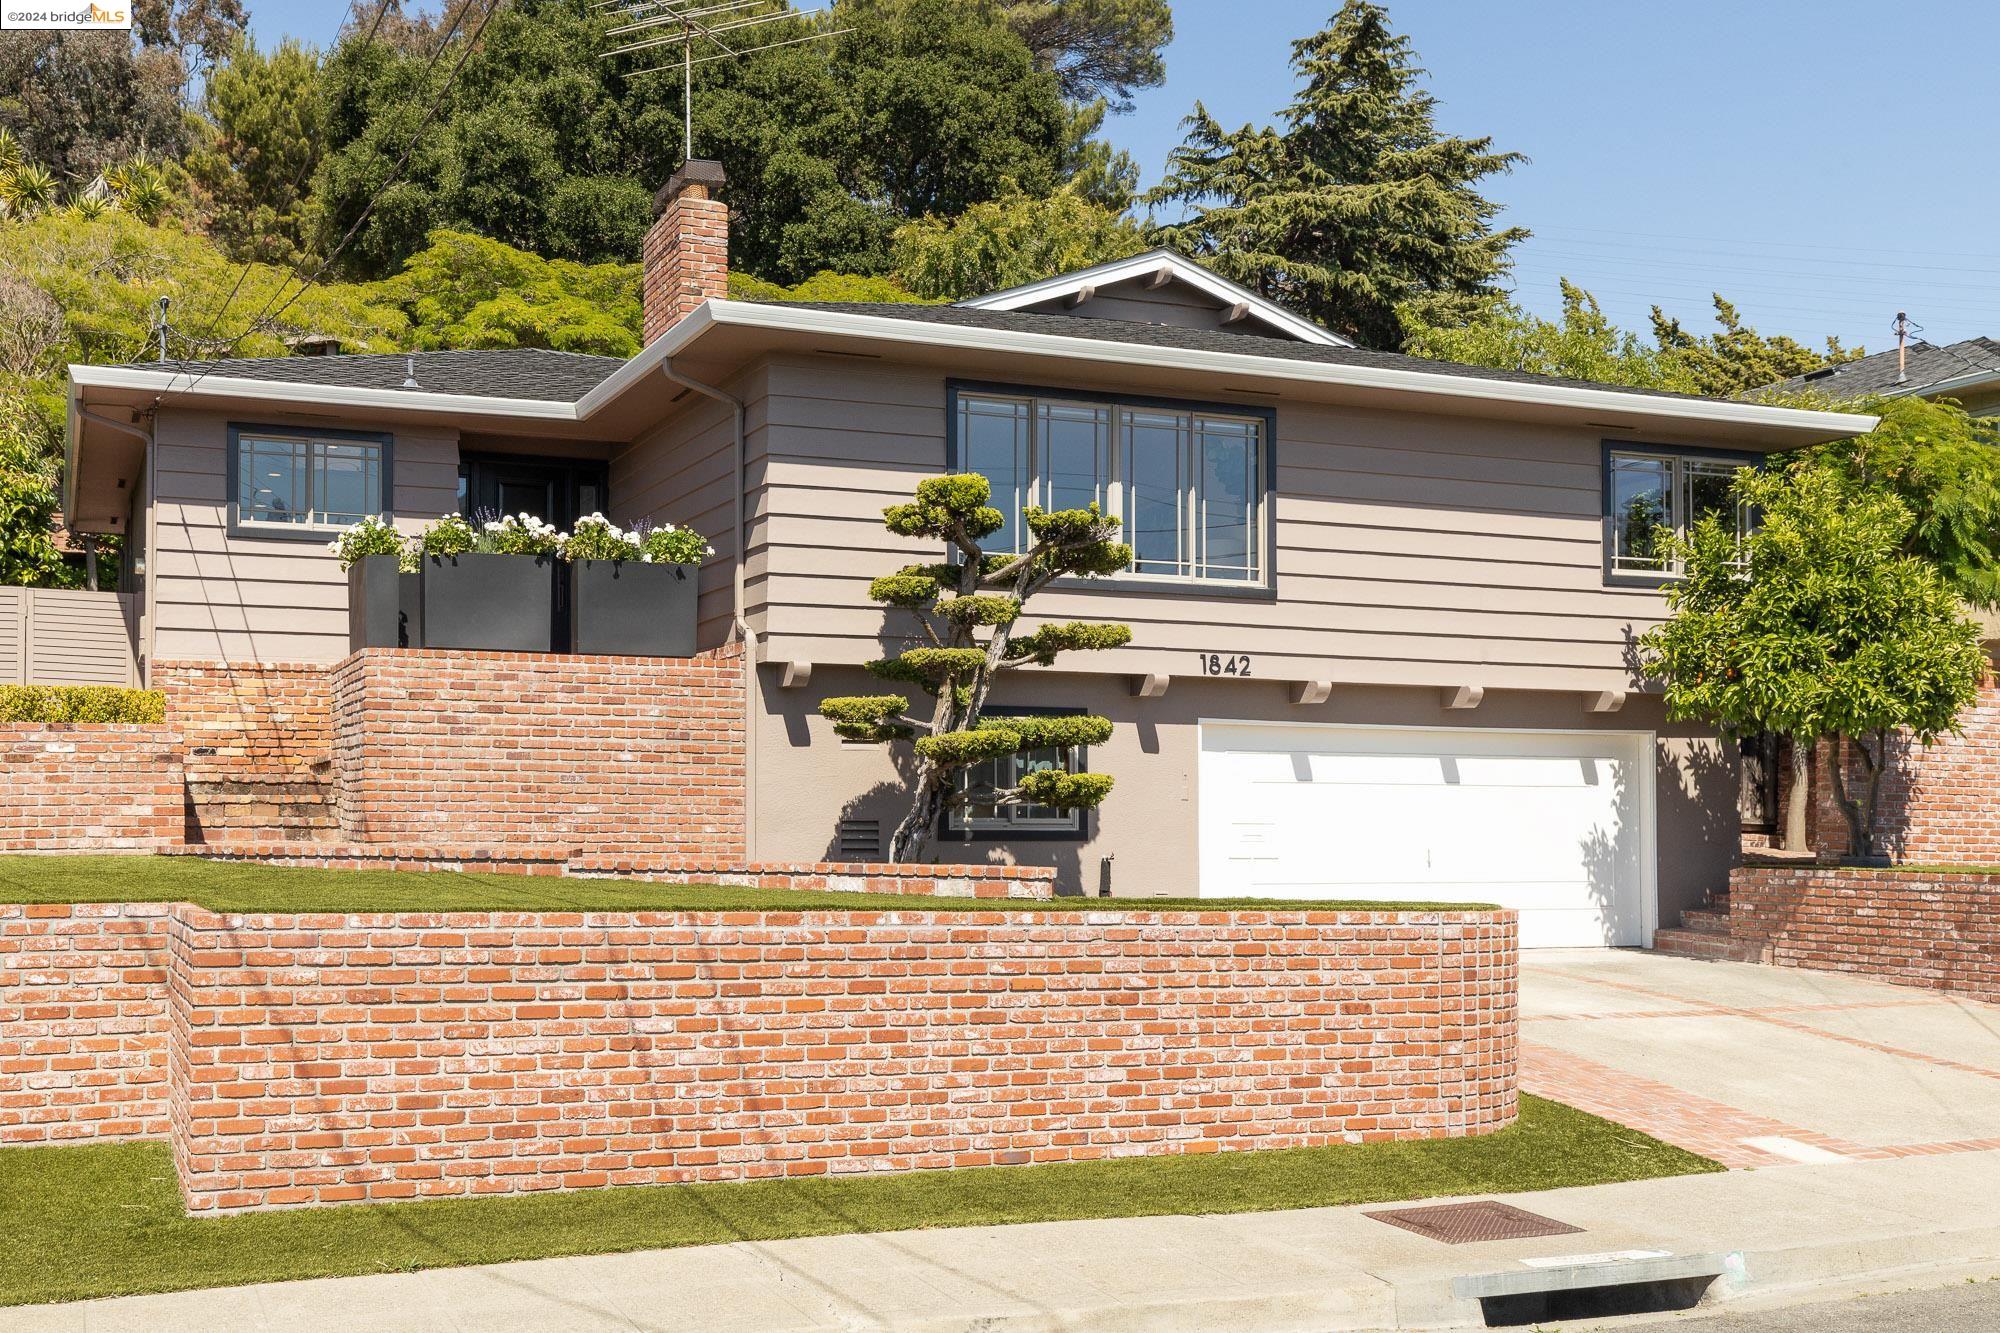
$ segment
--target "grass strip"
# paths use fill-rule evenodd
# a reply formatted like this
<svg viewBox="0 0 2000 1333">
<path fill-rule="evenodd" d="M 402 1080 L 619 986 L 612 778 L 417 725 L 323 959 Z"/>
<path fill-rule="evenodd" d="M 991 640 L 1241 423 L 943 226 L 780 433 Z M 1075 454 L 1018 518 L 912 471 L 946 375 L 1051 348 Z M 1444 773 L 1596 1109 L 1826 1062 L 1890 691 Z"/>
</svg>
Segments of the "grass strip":
<svg viewBox="0 0 2000 1333">
<path fill-rule="evenodd" d="M 604 911 L 795 911 L 824 909 L 890 911 L 1075 911 L 1470 910 L 1485 905 L 1463 903 L 1142 897 L 1003 900 L 650 883 L 507 874 L 302 868 L 160 856 L 0 856 L 0 903 L 28 904 L 189 901 L 221 913 L 314 913 Z"/>
<path fill-rule="evenodd" d="M 1564 1105 L 1524 1096 L 1517 1125 L 1485 1137 L 878 1176 L 619 1188 L 525 1196 L 323 1208 L 194 1219 L 183 1214 L 167 1144 L 149 1143 L 0 1149 L 0 1305 L 35 1304 L 126 1294 L 752 1240 L 1088 1218 L 1233 1213 L 1556 1188 L 1722 1170 L 1714 1162 Z"/>
</svg>

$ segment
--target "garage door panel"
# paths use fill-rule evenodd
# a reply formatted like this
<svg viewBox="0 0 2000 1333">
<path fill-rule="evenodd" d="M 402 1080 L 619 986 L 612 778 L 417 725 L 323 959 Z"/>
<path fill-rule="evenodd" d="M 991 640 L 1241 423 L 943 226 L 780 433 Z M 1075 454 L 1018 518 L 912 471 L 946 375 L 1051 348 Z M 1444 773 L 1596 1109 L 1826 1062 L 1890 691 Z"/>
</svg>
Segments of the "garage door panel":
<svg viewBox="0 0 2000 1333">
<path fill-rule="evenodd" d="M 1497 901 L 1521 911 L 1524 945 L 1642 944 L 1644 895 L 1651 893 L 1646 830 L 1651 754 L 1643 738 L 1617 733 L 1419 732 L 1204 724 L 1201 784 L 1202 893 L 1214 895 Z"/>
</svg>

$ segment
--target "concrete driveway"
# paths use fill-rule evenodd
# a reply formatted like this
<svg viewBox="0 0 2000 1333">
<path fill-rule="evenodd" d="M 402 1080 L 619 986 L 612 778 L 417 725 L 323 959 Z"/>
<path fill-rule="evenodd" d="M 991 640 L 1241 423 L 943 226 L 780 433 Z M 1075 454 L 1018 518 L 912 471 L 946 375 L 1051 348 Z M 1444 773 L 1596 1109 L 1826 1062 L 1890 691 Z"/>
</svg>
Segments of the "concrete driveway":
<svg viewBox="0 0 2000 1333">
<path fill-rule="evenodd" d="M 1736 1168 L 1925 1156 L 2000 1148 L 2000 1007 L 1838 975 L 1737 963 L 1699 961 L 1627 950 L 1539 951 L 1525 956 L 1522 984 L 1523 1089 L 1624 1123 Z"/>
</svg>

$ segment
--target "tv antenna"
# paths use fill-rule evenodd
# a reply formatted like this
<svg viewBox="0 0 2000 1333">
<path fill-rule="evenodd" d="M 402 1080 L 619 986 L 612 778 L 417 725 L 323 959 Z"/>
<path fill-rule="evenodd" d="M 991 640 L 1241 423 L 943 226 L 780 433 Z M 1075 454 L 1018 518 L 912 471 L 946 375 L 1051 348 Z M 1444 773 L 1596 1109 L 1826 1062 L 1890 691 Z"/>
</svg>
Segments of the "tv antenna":
<svg viewBox="0 0 2000 1333">
<path fill-rule="evenodd" d="M 593 7 L 620 21 L 608 30 L 607 37 L 631 39 L 600 54 L 605 59 L 656 50 L 669 56 L 665 63 L 625 73 L 626 79 L 678 70 L 683 76 L 684 156 L 692 161 L 692 68 L 772 49 L 825 39 L 849 30 L 824 24 L 832 9 L 798 10 L 787 0 L 597 0 Z M 788 21 L 809 23 L 812 29 L 803 34 L 760 42 L 765 26 Z M 674 47 L 679 49 L 678 61 L 670 58 Z"/>
</svg>

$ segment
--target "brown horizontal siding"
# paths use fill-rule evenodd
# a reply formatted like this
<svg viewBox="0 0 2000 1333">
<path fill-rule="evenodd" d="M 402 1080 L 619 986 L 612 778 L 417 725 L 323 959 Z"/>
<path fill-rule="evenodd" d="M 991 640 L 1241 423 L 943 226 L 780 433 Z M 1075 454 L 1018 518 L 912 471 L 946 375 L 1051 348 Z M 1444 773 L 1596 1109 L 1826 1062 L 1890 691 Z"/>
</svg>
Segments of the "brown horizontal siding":
<svg viewBox="0 0 2000 1333">
<path fill-rule="evenodd" d="M 1664 614 L 1657 592 L 1602 586 L 1600 442 L 1595 433 L 1457 418 L 1279 404 L 1274 600 L 1117 588 L 1051 590 L 1036 604 L 1037 617 L 1118 619 L 1135 627 L 1132 648 L 1074 659 L 1077 670 L 1192 672 L 1194 652 L 1249 652 L 1289 678 L 1474 683 L 1503 687 L 1618 688 L 1626 684 L 1628 641 Z M 750 581 L 776 658 L 856 662 L 879 653 L 888 621 L 865 594 L 867 581 L 903 561 L 933 558 L 934 546 L 892 538 L 881 529 L 881 509 L 945 466 L 945 378 L 900 369 L 798 362 L 774 365 L 766 410 L 769 468 L 755 506 Z"/>
</svg>

